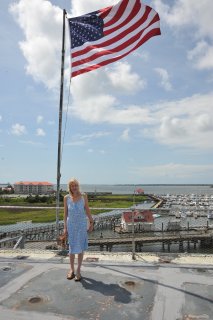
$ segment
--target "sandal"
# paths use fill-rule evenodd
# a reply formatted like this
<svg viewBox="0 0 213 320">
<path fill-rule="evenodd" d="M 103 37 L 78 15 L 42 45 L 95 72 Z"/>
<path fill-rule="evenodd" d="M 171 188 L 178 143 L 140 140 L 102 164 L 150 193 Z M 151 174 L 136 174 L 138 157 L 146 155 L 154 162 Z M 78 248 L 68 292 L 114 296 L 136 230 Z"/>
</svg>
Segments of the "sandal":
<svg viewBox="0 0 213 320">
<path fill-rule="evenodd" d="M 68 280 L 73 280 L 71 279 L 75 278 L 75 276 L 74 272 L 68 272 L 67 277 Z"/>
<path fill-rule="evenodd" d="M 81 274 L 77 275 L 76 275 L 74 280 L 77 281 L 81 281 L 82 277 L 81 278 Z"/>
</svg>

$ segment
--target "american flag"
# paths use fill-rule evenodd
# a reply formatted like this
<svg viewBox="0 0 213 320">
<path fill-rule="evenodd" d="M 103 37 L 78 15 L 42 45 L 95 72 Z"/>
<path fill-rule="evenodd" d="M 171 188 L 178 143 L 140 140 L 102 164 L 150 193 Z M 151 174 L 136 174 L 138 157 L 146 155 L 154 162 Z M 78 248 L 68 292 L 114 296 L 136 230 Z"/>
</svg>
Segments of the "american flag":
<svg viewBox="0 0 213 320">
<path fill-rule="evenodd" d="M 68 19 L 71 39 L 71 57 L 72 77 L 94 70 L 116 61 L 124 57 L 139 47 L 153 36 L 161 34 L 160 29 L 160 21 L 159 16 L 152 8 L 141 3 L 141 0 L 122 0 L 115 5 L 77 17 Z"/>
</svg>

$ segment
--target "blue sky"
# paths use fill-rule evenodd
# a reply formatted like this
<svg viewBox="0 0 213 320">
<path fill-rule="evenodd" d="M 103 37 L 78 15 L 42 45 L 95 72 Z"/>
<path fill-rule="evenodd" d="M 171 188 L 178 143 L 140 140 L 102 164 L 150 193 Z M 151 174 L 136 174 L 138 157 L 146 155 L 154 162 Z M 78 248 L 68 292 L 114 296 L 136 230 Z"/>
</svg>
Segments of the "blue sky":
<svg viewBox="0 0 213 320">
<path fill-rule="evenodd" d="M 151 6 L 160 14 L 162 35 L 152 38 L 134 53 L 114 64 L 74 78 L 71 84 L 71 93 L 68 104 L 69 76 L 69 38 L 67 38 L 63 124 L 63 148 L 61 172 L 61 183 L 66 183 L 72 177 L 77 177 L 81 183 L 94 184 L 106 184 L 129 183 L 137 184 L 160 183 L 213 183 L 213 57 L 213 22 L 212 17 L 213 1 L 175 0 L 148 0 L 143 2 Z M 0 182 L 33 181 L 48 181 L 56 184 L 60 71 L 62 8 L 75 16 L 108 6 L 117 2 L 113 0 L 75 0 L 71 1 L 19 0 L 9 0 L 0 2 L 0 34 L 1 38 L 0 81 Z"/>
</svg>

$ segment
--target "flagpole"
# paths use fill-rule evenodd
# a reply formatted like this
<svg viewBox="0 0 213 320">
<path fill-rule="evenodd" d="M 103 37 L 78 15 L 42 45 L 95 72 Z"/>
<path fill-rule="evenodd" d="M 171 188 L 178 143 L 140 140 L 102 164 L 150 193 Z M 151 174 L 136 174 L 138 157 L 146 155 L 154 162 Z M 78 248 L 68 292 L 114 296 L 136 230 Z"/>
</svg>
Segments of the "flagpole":
<svg viewBox="0 0 213 320">
<path fill-rule="evenodd" d="M 57 182 L 56 203 L 56 238 L 59 234 L 59 220 L 60 200 L 60 188 L 61 168 L 61 140 L 62 122 L 63 102 L 63 95 L 64 75 L 64 70 L 65 50 L 65 23 L 66 11 L 67 10 L 63 9 L 63 17 L 62 38 L 62 44 L 61 65 L 61 72 L 60 91 L 59 112 L 58 133 L 58 143 L 57 164 Z"/>
</svg>

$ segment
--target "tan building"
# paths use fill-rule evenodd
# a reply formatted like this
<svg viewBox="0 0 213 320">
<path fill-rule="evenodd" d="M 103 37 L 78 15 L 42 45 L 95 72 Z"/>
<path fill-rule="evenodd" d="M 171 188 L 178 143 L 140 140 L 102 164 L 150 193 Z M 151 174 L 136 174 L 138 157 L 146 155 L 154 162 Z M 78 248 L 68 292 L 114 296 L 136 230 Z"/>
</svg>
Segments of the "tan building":
<svg viewBox="0 0 213 320">
<path fill-rule="evenodd" d="M 53 193 L 54 189 L 54 185 L 52 183 L 46 182 L 37 182 L 25 181 L 22 181 L 14 183 L 14 193 L 17 194 L 37 194 L 39 195 L 44 194 L 48 194 Z"/>
</svg>

